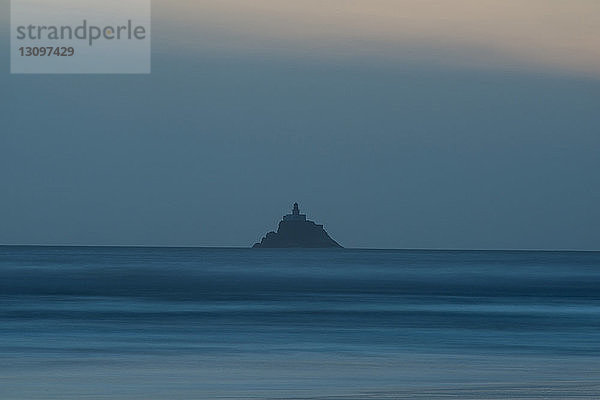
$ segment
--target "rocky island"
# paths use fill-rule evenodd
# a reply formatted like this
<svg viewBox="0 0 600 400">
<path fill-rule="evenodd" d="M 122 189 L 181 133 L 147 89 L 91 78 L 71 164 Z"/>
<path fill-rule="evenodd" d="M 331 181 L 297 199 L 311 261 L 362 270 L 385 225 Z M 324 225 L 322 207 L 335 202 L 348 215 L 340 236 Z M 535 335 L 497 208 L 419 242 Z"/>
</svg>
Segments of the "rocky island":
<svg viewBox="0 0 600 400">
<path fill-rule="evenodd" d="M 332 239 L 324 229 L 323 226 L 307 219 L 305 214 L 300 214 L 298 203 L 294 203 L 292 213 L 284 216 L 282 221 L 279 222 L 277 232 L 268 232 L 259 243 L 254 244 L 253 248 L 341 248 L 342 246 Z"/>
</svg>

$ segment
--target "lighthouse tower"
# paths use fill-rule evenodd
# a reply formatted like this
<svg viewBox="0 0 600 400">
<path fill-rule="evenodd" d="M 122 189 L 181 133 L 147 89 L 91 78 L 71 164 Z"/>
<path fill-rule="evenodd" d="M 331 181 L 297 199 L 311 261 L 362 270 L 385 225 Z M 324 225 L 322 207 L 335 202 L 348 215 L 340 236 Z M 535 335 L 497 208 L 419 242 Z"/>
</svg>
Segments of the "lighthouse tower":
<svg viewBox="0 0 600 400">
<path fill-rule="evenodd" d="M 290 214 L 285 215 L 283 218 L 284 221 L 306 221 L 306 214 L 300 214 L 300 212 L 299 207 L 297 202 L 296 201 L 293 205 L 292 213 Z"/>
</svg>

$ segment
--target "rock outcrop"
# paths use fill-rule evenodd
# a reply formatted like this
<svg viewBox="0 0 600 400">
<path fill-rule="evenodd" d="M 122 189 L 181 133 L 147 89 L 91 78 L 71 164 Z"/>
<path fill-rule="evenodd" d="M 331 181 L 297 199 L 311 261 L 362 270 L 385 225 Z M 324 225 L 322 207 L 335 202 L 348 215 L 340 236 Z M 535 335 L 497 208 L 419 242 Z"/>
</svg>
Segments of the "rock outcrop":
<svg viewBox="0 0 600 400">
<path fill-rule="evenodd" d="M 254 244 L 253 248 L 339 248 L 343 247 L 330 237 L 321 225 L 306 219 L 306 214 L 300 214 L 298 204 L 294 203 L 292 213 L 285 215 L 279 223 L 277 232 L 270 232 L 265 235 L 259 243 Z"/>
</svg>

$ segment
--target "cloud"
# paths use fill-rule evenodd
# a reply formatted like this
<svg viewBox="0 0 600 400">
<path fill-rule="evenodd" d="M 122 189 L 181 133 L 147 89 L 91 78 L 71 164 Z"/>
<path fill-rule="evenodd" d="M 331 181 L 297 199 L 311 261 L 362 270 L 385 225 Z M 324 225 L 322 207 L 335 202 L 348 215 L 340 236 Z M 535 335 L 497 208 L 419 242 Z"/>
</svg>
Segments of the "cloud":
<svg viewBox="0 0 600 400">
<path fill-rule="evenodd" d="M 433 62 L 464 66 L 518 67 L 555 70 L 600 76 L 600 2 L 593 0 L 450 0 L 445 1 L 421 0 L 307 0 L 300 2 L 283 2 L 279 0 L 221 0 L 189 2 L 182 1 L 154 2 L 155 15 L 161 24 L 167 24 L 170 33 L 180 34 L 179 39 L 169 38 L 169 43 L 199 50 L 213 50 L 235 52 L 253 52 L 323 58 L 356 57 L 374 57 L 404 61 L 429 59 Z"/>
</svg>

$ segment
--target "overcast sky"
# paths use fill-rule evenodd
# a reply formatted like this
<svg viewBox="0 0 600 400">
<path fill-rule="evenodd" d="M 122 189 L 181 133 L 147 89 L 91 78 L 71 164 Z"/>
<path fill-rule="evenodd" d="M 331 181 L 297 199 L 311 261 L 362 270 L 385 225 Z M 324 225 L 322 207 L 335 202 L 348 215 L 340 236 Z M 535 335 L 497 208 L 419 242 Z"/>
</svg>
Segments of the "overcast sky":
<svg viewBox="0 0 600 400">
<path fill-rule="evenodd" d="M 405 0 L 318 1 L 232 0 L 207 1 L 154 0 L 152 29 L 153 57 L 151 76 L 99 75 L 9 75 L 8 1 L 1 0 L 0 150 L 0 244 L 52 244 L 250 246 L 277 223 L 294 201 L 344 246 L 380 248 L 468 248 L 600 249 L 600 3 L 596 0 L 461 0 L 445 1 Z"/>
</svg>

